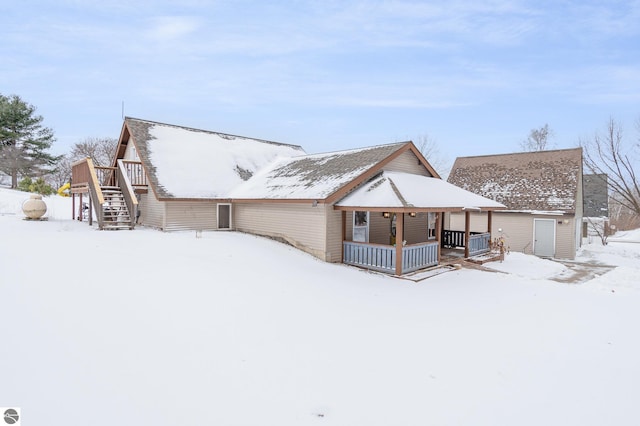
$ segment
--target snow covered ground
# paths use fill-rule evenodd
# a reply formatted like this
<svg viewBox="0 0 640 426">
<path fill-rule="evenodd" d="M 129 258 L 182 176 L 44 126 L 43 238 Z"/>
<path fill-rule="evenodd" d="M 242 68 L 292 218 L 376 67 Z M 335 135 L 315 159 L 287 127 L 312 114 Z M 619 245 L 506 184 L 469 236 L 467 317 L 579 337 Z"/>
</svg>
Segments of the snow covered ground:
<svg viewBox="0 0 640 426">
<path fill-rule="evenodd" d="M 0 382 L 0 407 L 21 406 L 24 425 L 510 425 L 640 425 L 640 342 L 637 336 L 640 317 L 640 243 L 640 231 L 617 235 L 608 246 L 587 245 L 576 260 L 616 266 L 603 275 L 579 284 L 561 284 L 552 279 L 568 272 L 565 265 L 512 252 L 503 263 L 486 264 L 503 272 L 463 269 L 441 274 L 417 283 L 323 262 L 274 241 L 231 232 L 166 233 L 140 228 L 133 231 L 98 231 L 71 219 L 69 199 L 47 198 L 49 221 L 23 221 L 19 206 L 29 195 L 0 188 Z"/>
</svg>

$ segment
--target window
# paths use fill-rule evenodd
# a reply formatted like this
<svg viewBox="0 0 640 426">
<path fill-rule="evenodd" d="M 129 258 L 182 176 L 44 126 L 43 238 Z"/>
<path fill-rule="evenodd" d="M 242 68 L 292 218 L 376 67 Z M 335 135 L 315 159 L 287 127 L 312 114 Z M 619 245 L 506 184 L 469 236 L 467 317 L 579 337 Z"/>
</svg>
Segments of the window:
<svg viewBox="0 0 640 426">
<path fill-rule="evenodd" d="M 354 226 L 366 226 L 368 222 L 368 212 L 364 211 L 357 211 L 355 212 L 354 213 Z"/>
<path fill-rule="evenodd" d="M 369 212 L 365 211 L 355 211 L 353 215 L 353 241 L 360 242 L 368 242 L 369 236 Z"/>
<path fill-rule="evenodd" d="M 436 213 L 432 212 L 429 212 L 428 215 L 428 230 L 427 228 L 428 239 L 435 239 L 436 237 L 436 217 L 437 219 Z"/>
</svg>

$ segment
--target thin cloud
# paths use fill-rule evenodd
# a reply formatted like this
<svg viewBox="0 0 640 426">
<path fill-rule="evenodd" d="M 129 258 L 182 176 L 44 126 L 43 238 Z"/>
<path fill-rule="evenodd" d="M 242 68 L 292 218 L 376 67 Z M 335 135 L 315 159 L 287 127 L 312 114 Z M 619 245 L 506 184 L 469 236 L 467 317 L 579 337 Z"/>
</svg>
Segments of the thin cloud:
<svg viewBox="0 0 640 426">
<path fill-rule="evenodd" d="M 182 39 L 196 32 L 200 28 L 201 24 L 200 20 L 197 18 L 185 16 L 162 16 L 151 18 L 149 26 L 145 31 L 145 35 L 152 40 L 164 42 Z"/>
</svg>

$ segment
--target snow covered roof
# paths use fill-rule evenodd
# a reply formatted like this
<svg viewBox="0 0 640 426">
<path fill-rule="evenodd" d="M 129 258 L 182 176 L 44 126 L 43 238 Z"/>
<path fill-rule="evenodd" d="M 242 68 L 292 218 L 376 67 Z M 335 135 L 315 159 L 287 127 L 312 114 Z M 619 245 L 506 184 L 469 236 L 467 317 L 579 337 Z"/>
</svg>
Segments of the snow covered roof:
<svg viewBox="0 0 640 426">
<path fill-rule="evenodd" d="M 583 200 L 577 200 L 582 171 L 582 148 L 569 149 L 469 157 L 460 157 L 456 159 L 448 179 L 450 183 L 472 192 L 502 203 L 511 211 L 559 211 L 574 214 L 577 204 Z"/>
<path fill-rule="evenodd" d="M 390 208 L 423 208 L 446 209 L 456 208 L 463 209 L 500 209 L 505 207 L 503 204 L 483 197 L 455 186 L 441 179 L 400 172 L 385 171 L 360 187 L 335 204 L 344 207 Z"/>
<path fill-rule="evenodd" d="M 325 199 L 367 171 L 403 148 L 407 147 L 408 142 L 403 142 L 364 148 L 320 154 L 308 155 L 285 159 L 278 159 L 230 192 L 230 197 L 236 199 Z"/>
<path fill-rule="evenodd" d="M 304 150 L 299 146 L 213 132 L 126 117 L 125 124 L 137 148 L 139 157 L 145 166 L 151 184 L 159 198 L 228 198 L 229 191 L 250 178 L 259 170 L 278 158 L 304 155 Z"/>
</svg>

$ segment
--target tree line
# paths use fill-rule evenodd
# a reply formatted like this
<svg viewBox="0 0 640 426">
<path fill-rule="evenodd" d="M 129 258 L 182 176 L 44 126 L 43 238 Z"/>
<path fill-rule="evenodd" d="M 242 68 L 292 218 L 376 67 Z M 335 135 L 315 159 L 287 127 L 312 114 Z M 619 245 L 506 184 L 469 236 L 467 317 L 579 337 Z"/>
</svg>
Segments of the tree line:
<svg viewBox="0 0 640 426">
<path fill-rule="evenodd" d="M 100 138 L 90 137 L 74 144 L 68 154 L 55 156 L 49 152 L 56 140 L 52 129 L 43 125 L 44 118 L 36 112 L 36 107 L 23 100 L 17 95 L 0 95 L 0 172 L 8 176 L 11 188 L 48 195 L 71 180 L 71 170 L 73 162 L 90 156 L 96 166 L 109 166 L 114 156 L 117 140 L 113 138 Z"/>
<path fill-rule="evenodd" d="M 36 107 L 26 102 L 16 95 L 0 95 L 0 171 L 10 178 L 11 188 L 20 189 L 47 194 L 71 180 L 71 167 L 73 162 L 90 156 L 96 166 L 109 166 L 114 158 L 117 140 L 113 138 L 100 138 L 90 137 L 74 144 L 69 154 L 54 156 L 49 151 L 55 141 L 54 131 L 43 125 L 43 116 L 36 114 Z M 624 127 L 611 117 L 608 122 L 604 132 L 595 132 L 592 138 L 578 140 L 578 145 L 582 147 L 585 171 L 597 175 L 607 175 L 607 182 L 614 210 L 624 211 L 637 221 L 634 226 L 640 226 L 640 139 L 637 135 L 634 142 L 624 137 Z M 541 151 L 551 148 L 552 129 L 546 124 L 538 128 L 533 128 L 527 138 L 520 143 L 522 151 Z M 438 163 L 442 163 L 435 141 L 427 136 L 422 136 L 416 142 L 427 158 Z M 640 136 L 640 118 L 635 127 Z"/>
</svg>

